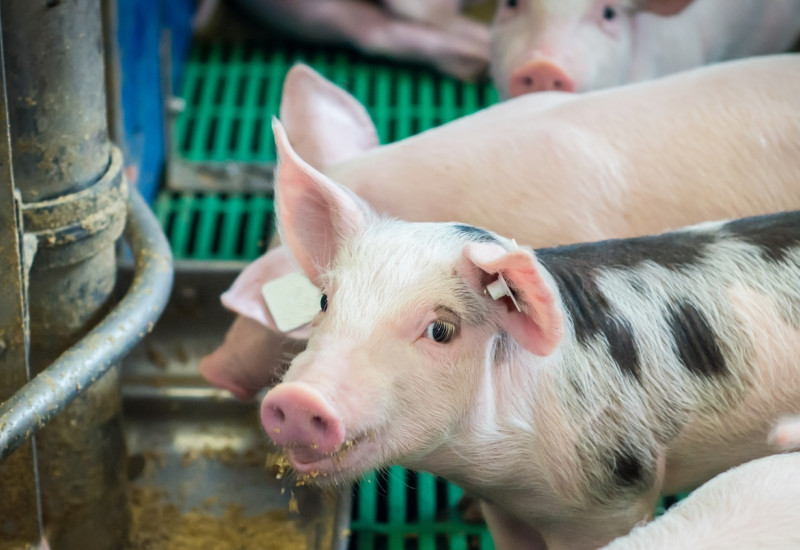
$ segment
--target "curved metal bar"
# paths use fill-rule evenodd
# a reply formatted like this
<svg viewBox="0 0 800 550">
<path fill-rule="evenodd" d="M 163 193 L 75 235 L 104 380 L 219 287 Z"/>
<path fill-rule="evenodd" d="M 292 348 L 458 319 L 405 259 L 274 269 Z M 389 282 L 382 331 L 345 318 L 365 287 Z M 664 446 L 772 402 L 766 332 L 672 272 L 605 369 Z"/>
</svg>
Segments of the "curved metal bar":
<svg viewBox="0 0 800 550">
<path fill-rule="evenodd" d="M 136 190 L 132 188 L 128 208 L 128 222 L 124 234 L 133 251 L 135 262 L 135 273 L 130 289 L 117 306 L 94 328 L 82 339 L 0 406 L 0 462 L 62 410 L 74 399 L 104 374 L 115 363 L 124 356 L 150 331 L 167 304 L 174 277 L 171 250 L 158 222 L 148 206 Z"/>
</svg>

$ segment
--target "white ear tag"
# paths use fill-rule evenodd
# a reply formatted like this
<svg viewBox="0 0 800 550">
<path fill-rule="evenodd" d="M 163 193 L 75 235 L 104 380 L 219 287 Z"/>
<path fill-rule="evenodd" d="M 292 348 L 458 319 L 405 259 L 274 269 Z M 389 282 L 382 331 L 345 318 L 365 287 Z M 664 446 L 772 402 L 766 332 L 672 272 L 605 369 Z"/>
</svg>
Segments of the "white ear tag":
<svg viewBox="0 0 800 550">
<path fill-rule="evenodd" d="M 262 295 L 279 331 L 286 333 L 308 324 L 320 310 L 321 292 L 309 279 L 299 272 L 295 272 L 265 283 L 262 287 Z"/>
<path fill-rule="evenodd" d="M 505 296 L 509 296 L 517 310 L 521 312 L 522 311 L 512 292 L 508 286 L 502 274 L 498 274 L 498 279 L 486 286 L 486 290 L 492 298 L 493 300 L 497 300 Z"/>
</svg>

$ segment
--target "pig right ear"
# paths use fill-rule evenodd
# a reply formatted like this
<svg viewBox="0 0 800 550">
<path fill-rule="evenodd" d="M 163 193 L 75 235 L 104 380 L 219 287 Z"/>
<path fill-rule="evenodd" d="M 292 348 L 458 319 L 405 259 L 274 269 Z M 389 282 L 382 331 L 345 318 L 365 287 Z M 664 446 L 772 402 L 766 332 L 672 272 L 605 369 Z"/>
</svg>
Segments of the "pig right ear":
<svg viewBox="0 0 800 550">
<path fill-rule="evenodd" d="M 519 248 L 510 251 L 496 243 L 468 243 L 464 249 L 463 256 L 477 271 L 477 278 L 472 281 L 482 292 L 485 288 L 488 294 L 496 293 L 486 299 L 495 299 L 502 306 L 497 308 L 500 326 L 516 341 L 526 349 L 539 356 L 549 356 L 556 348 L 563 337 L 563 321 L 555 295 L 543 276 L 543 269 L 530 251 Z"/>
<path fill-rule="evenodd" d="M 636 4 L 637 11 L 645 11 L 657 14 L 663 16 L 673 16 L 678 14 L 691 4 L 693 0 L 639 0 Z"/>
<path fill-rule="evenodd" d="M 364 107 L 352 96 L 326 79 L 305 64 L 295 64 L 285 78 L 280 109 L 280 118 L 292 143 L 301 157 L 318 169 L 323 170 L 330 166 L 356 157 L 379 144 L 377 131 Z"/>
<path fill-rule="evenodd" d="M 320 286 L 320 275 L 330 267 L 341 243 L 358 235 L 365 231 L 372 213 L 369 207 L 348 190 L 334 182 L 305 162 L 293 149 L 280 122 L 273 118 L 273 128 L 278 154 L 278 164 L 275 177 L 275 191 L 278 217 L 283 242 L 287 244 L 297 262 L 311 281 Z"/>
</svg>

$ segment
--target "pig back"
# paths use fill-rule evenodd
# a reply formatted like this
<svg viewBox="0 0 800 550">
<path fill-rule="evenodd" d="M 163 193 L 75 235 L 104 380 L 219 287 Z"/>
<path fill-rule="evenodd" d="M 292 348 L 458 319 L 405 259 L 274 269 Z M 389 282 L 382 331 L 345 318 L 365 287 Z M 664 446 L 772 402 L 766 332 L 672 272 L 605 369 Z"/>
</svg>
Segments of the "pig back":
<svg viewBox="0 0 800 550">
<path fill-rule="evenodd" d="M 579 96 L 571 94 L 530 94 L 495 106 L 396 143 L 372 149 L 358 158 L 328 168 L 325 173 L 363 197 L 379 211 L 410 221 L 462 221 L 487 228 L 534 247 L 651 234 L 708 220 L 757 215 L 800 207 L 800 99 L 800 56 L 778 56 L 726 63 L 650 82 Z"/>
</svg>

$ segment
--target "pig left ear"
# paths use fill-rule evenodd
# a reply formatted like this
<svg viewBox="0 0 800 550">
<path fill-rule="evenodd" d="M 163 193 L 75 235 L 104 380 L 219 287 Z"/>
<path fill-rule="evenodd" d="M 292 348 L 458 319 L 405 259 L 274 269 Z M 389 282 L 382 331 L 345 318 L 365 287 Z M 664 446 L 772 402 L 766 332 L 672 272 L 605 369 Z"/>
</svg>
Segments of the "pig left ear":
<svg viewBox="0 0 800 550">
<path fill-rule="evenodd" d="M 278 216 L 282 237 L 305 274 L 311 281 L 320 286 L 320 275 L 330 267 L 341 243 L 365 231 L 371 211 L 364 203 L 348 190 L 328 178 L 301 159 L 293 149 L 280 122 L 273 118 L 273 128 L 279 160 L 275 178 L 275 190 Z"/>
<path fill-rule="evenodd" d="M 548 356 L 556 349 L 563 335 L 563 320 L 553 291 L 543 276 L 542 268 L 538 263 L 532 253 L 520 248 L 509 251 L 498 244 L 490 243 L 470 243 L 465 246 L 463 256 L 477 271 L 477 278 L 473 282 L 483 289 L 494 283 L 496 288 L 503 283 L 496 283 L 502 276 L 512 295 L 497 298 L 505 306 L 500 313 L 500 325 L 512 338 L 529 351 L 539 356 Z M 487 290 L 487 299 L 491 299 Z"/>
</svg>

